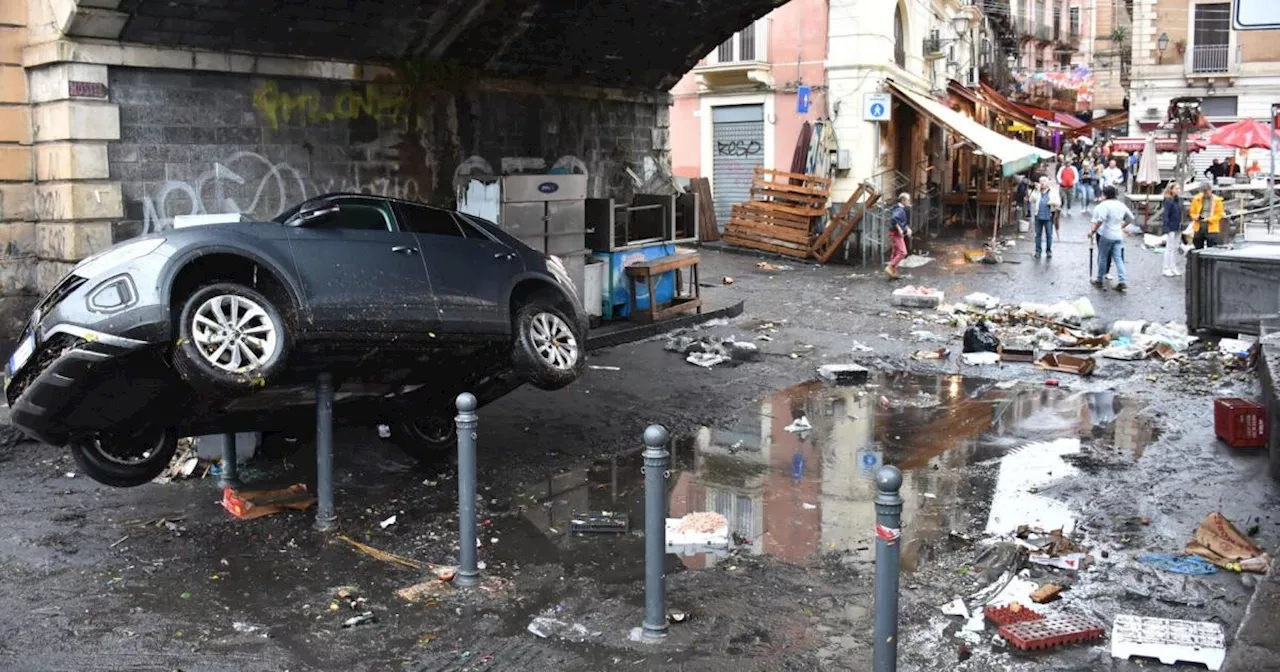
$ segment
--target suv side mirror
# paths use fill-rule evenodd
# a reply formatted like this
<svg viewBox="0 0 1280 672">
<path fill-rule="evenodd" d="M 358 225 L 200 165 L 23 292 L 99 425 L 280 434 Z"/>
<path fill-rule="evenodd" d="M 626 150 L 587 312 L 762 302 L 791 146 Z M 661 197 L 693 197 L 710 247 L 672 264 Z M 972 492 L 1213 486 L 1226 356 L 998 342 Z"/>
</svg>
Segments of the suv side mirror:
<svg viewBox="0 0 1280 672">
<path fill-rule="evenodd" d="M 339 205 L 331 203 L 324 203 L 311 208 L 300 210 L 291 223 L 295 226 L 306 226 L 307 223 L 327 215 L 339 213 Z"/>
</svg>

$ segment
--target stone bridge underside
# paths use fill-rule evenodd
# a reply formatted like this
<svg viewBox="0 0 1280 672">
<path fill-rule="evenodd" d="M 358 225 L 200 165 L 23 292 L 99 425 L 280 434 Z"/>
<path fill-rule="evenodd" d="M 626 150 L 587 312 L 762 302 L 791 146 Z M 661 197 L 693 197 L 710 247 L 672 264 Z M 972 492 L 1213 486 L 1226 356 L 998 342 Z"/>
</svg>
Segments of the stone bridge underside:
<svg viewBox="0 0 1280 672">
<path fill-rule="evenodd" d="M 422 59 L 452 63 L 487 76 L 552 81 L 648 90 L 667 88 L 694 64 L 734 32 L 782 4 L 785 0 L 50 0 L 65 7 L 64 33 L 75 36 L 105 38 L 152 45 L 277 54 L 391 64 Z"/>
</svg>

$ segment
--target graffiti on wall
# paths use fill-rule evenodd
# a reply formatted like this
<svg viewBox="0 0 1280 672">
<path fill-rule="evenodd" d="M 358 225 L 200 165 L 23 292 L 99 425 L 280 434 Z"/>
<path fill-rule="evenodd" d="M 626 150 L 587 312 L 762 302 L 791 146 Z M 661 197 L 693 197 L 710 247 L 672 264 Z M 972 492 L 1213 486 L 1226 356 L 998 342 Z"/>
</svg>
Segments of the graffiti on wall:
<svg viewBox="0 0 1280 672">
<path fill-rule="evenodd" d="M 718 155 L 739 157 L 752 156 L 761 154 L 763 150 L 761 143 L 755 140 L 733 140 L 731 141 L 720 141 L 716 143 L 716 150 Z"/>
<path fill-rule="evenodd" d="M 312 125 L 341 120 L 370 119 L 406 130 L 416 130 L 422 126 L 421 118 L 411 112 L 410 98 L 406 89 L 396 84 L 374 83 L 366 84 L 363 89 L 355 88 L 347 89 L 335 94 L 325 94 L 316 89 L 305 89 L 293 92 L 282 91 L 276 81 L 266 81 L 259 85 L 253 95 L 253 106 L 272 128 L 278 130 L 282 122 L 288 124 L 295 121 Z"/>
</svg>

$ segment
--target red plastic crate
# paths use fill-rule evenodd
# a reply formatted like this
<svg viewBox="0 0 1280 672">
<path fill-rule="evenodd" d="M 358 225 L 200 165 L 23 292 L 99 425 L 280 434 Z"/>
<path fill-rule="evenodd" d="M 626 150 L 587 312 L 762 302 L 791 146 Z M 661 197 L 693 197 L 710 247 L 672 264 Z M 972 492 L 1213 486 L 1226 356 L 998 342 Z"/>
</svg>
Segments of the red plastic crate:
<svg viewBox="0 0 1280 672">
<path fill-rule="evenodd" d="M 1217 398 L 1214 405 L 1215 429 L 1216 436 L 1231 446 L 1237 448 L 1259 448 L 1267 445 L 1268 420 L 1265 406 L 1251 400 L 1242 398 Z"/>
<path fill-rule="evenodd" d="M 1090 617 L 1079 615 L 1058 615 L 1040 619 L 1001 626 L 997 633 L 1016 647 L 1023 650 L 1043 649 L 1067 644 L 1091 641 L 1102 638 L 1105 633 L 1103 625 Z"/>
<path fill-rule="evenodd" d="M 999 607 L 987 606 L 984 611 L 986 619 L 999 626 L 1009 625 L 1015 623 L 1044 619 L 1042 615 L 1024 606 L 1016 611 L 1012 609 L 1012 605 Z"/>
</svg>

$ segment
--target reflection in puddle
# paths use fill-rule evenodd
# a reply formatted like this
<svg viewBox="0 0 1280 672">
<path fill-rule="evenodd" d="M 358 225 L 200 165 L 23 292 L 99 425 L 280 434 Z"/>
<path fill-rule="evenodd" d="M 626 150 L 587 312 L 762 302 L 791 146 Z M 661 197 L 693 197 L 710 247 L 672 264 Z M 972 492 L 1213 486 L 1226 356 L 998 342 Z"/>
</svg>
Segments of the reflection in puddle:
<svg viewBox="0 0 1280 672">
<path fill-rule="evenodd" d="M 1074 519 L 1068 507 L 1039 492 L 1077 471 L 1063 457 L 1080 451 L 1081 441 L 1105 440 L 1137 458 L 1157 433 L 1113 392 L 1073 393 L 1056 388 L 1002 387 L 986 381 L 961 377 L 884 374 L 863 385 L 834 387 L 814 380 L 776 392 L 761 401 L 756 414 L 720 428 L 701 427 L 692 437 L 674 441 L 668 512 L 672 518 L 700 510 L 722 513 L 743 550 L 798 563 L 808 562 L 814 553 L 839 550 L 871 554 L 874 523 L 874 471 L 886 463 L 904 470 L 903 565 L 909 571 L 924 560 L 925 541 L 986 523 L 988 532 L 1004 533 L 1024 524 L 1070 529 Z M 541 532 L 567 532 L 572 514 L 613 509 L 628 514 L 637 530 L 643 528 L 643 485 L 638 452 L 597 463 L 586 469 L 556 475 L 524 491 L 540 505 L 528 507 L 524 517 Z M 565 537 L 554 552 L 560 562 L 625 567 L 639 563 L 639 537 L 631 535 L 603 545 L 590 538 Z M 687 567 L 707 567 L 720 559 L 708 554 L 681 558 Z M 618 547 L 636 543 L 635 552 Z"/>
</svg>

